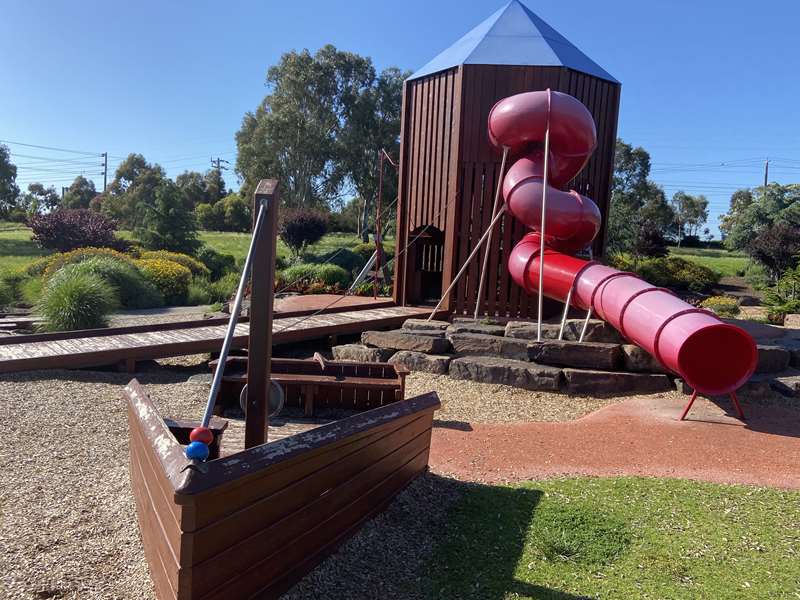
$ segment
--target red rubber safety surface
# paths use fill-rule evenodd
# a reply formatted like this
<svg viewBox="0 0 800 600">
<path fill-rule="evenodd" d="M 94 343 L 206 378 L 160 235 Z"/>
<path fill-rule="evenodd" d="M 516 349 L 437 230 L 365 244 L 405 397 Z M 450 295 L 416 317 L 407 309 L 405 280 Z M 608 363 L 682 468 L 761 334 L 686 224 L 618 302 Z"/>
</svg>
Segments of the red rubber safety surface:
<svg viewBox="0 0 800 600">
<path fill-rule="evenodd" d="M 553 423 L 473 424 L 459 428 L 434 427 L 430 460 L 433 472 L 455 476 L 461 479 L 491 483 L 508 482 L 576 475 L 604 476 L 633 475 L 694 479 L 720 483 L 750 484 L 800 489 L 800 411 L 776 406 L 766 406 L 741 402 L 748 421 L 742 422 L 732 416 L 735 412 L 727 399 L 714 403 L 699 397 L 684 422 L 677 421 L 686 400 L 640 397 L 609 405 L 576 421 Z"/>
</svg>

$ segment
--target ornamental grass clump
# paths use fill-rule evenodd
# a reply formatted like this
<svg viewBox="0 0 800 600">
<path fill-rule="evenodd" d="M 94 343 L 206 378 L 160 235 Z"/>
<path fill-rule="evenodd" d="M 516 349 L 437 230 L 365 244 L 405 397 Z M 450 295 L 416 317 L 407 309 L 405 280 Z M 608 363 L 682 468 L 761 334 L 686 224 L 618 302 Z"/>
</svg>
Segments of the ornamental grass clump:
<svg viewBox="0 0 800 600">
<path fill-rule="evenodd" d="M 119 304 L 116 288 L 95 273 L 81 272 L 71 268 L 64 268 L 48 281 L 36 309 L 44 322 L 43 329 L 50 331 L 64 331 L 99 328 L 107 326 L 107 317 Z"/>
<path fill-rule="evenodd" d="M 164 297 L 157 287 L 144 276 L 133 264 L 118 260 L 114 257 L 97 255 L 89 258 L 79 263 L 65 267 L 80 272 L 91 273 L 99 276 L 117 289 L 120 302 L 123 307 L 137 309 L 160 307 L 164 305 Z"/>
</svg>

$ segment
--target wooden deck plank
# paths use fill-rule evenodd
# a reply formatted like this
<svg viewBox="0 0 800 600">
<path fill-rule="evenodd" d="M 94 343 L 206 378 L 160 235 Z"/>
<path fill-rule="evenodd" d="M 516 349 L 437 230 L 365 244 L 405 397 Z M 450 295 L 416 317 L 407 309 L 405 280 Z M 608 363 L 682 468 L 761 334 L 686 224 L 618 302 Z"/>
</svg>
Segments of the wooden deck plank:
<svg viewBox="0 0 800 600">
<path fill-rule="evenodd" d="M 159 327 L 153 331 L 140 330 L 115 334 L 110 330 L 86 336 L 85 332 L 76 332 L 71 338 L 63 334 L 52 334 L 52 338 L 39 334 L 31 341 L 26 340 L 26 336 L 18 336 L 18 340 L 0 345 L 0 373 L 37 369 L 89 367 L 110 364 L 129 358 L 140 360 L 216 351 L 220 349 L 226 329 L 224 324 L 205 325 L 199 321 L 197 326 L 188 327 L 184 324 L 174 330 Z M 275 318 L 273 322 L 273 343 L 278 344 L 302 341 L 334 335 L 354 334 L 371 329 L 398 326 L 407 318 L 421 318 L 429 315 L 431 309 L 424 307 L 394 306 L 297 317 Z M 245 347 L 249 328 L 247 322 L 236 325 L 234 347 Z"/>
</svg>

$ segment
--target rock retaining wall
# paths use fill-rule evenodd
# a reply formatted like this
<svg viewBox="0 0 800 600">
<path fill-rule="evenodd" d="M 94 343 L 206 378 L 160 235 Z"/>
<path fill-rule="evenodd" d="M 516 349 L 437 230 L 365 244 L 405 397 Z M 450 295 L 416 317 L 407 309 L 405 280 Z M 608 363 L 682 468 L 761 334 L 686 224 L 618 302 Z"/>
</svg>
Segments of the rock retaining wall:
<svg viewBox="0 0 800 600">
<path fill-rule="evenodd" d="M 623 340 L 611 326 L 601 320 L 590 320 L 584 342 L 577 343 L 584 320 L 571 319 L 567 321 L 563 340 L 557 340 L 559 324 L 543 324 L 543 341 L 536 341 L 536 323 L 511 321 L 506 323 L 456 318 L 452 322 L 409 319 L 399 330 L 363 332 L 360 343 L 333 347 L 335 359 L 371 362 L 390 362 L 406 366 L 409 370 L 448 375 L 454 378 L 507 385 L 532 390 L 562 391 L 576 395 L 603 395 L 649 393 L 676 389 L 686 392 L 688 387 L 644 350 Z M 775 345 L 759 345 L 759 362 L 756 376 L 742 388 L 742 393 L 757 396 L 776 390 L 787 396 L 800 396 L 800 349 L 790 349 Z"/>
</svg>

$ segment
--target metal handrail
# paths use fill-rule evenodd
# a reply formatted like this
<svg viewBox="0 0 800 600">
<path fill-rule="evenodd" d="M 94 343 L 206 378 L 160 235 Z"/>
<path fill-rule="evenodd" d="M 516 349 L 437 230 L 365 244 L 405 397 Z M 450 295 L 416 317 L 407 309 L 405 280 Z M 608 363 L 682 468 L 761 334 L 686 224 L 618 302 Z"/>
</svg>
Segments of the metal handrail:
<svg viewBox="0 0 800 600">
<path fill-rule="evenodd" d="M 217 395 L 219 391 L 236 326 L 240 313 L 246 287 L 251 271 L 252 256 L 266 216 L 267 208 L 266 204 L 268 200 L 262 200 L 254 227 L 252 236 L 239 283 L 222 347 L 217 368 L 214 373 L 211 388 L 202 420 L 202 427 L 208 427 L 212 417 Z"/>
</svg>

